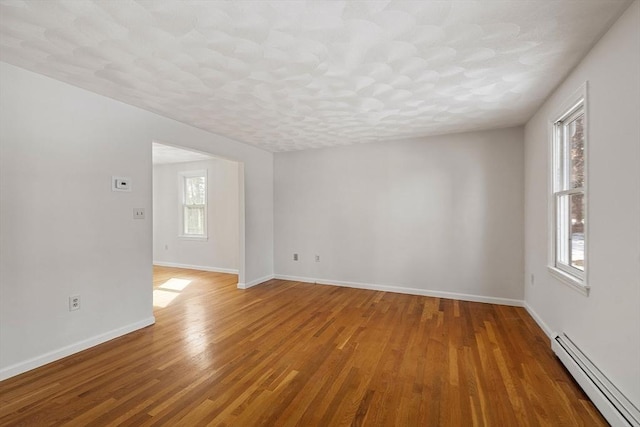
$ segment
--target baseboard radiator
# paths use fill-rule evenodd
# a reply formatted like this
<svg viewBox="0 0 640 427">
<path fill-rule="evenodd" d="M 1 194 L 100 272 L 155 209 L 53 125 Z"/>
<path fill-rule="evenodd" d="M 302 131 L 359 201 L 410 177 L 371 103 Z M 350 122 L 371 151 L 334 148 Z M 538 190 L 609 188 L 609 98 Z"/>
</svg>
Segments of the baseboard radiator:
<svg viewBox="0 0 640 427">
<path fill-rule="evenodd" d="M 640 412 L 587 357 L 565 333 L 555 336 L 552 342 L 552 348 L 555 353 L 609 423 L 613 426 L 640 427 Z"/>
</svg>

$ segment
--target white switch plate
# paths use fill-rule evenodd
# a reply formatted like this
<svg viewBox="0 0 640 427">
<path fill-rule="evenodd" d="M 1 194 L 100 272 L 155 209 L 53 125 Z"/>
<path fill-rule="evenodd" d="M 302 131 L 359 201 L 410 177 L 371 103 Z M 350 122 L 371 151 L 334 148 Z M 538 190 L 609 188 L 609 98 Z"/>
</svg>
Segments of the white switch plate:
<svg viewBox="0 0 640 427">
<path fill-rule="evenodd" d="M 144 219 L 145 217 L 145 209 L 143 208 L 134 208 L 133 211 L 133 218 L 136 219 Z"/>
<path fill-rule="evenodd" d="M 112 176 L 112 191 L 126 192 L 130 192 L 131 190 L 132 185 L 131 178 L 127 177 Z"/>
</svg>

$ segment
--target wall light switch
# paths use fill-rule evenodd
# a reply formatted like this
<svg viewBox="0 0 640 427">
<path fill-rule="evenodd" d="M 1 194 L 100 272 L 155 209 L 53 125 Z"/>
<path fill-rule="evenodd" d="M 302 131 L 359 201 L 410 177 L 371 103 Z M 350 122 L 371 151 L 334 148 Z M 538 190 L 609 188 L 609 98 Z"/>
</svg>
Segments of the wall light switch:
<svg viewBox="0 0 640 427">
<path fill-rule="evenodd" d="M 112 176 L 112 191 L 129 192 L 131 191 L 131 179 L 128 177 L 122 177 Z"/>
<path fill-rule="evenodd" d="M 136 219 L 144 219 L 145 217 L 145 209 L 143 208 L 134 208 L 133 211 L 133 218 Z"/>
</svg>

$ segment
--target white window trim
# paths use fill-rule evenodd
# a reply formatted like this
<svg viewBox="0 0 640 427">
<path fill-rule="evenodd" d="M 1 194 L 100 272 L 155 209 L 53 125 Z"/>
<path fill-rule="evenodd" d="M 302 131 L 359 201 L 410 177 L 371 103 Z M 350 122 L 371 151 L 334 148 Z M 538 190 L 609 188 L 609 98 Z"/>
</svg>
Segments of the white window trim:
<svg viewBox="0 0 640 427">
<path fill-rule="evenodd" d="M 179 212 L 178 216 L 179 220 L 178 227 L 178 237 L 180 240 L 193 241 L 208 241 L 208 197 L 209 191 L 208 172 L 205 168 L 204 170 L 198 170 L 179 172 L 178 177 L 179 193 L 178 208 Z M 190 235 L 184 233 L 184 217 L 185 183 L 184 179 L 188 177 L 197 177 L 200 176 L 205 176 L 205 186 L 206 192 L 205 196 L 204 217 L 204 235 Z"/>
<path fill-rule="evenodd" d="M 590 222 L 588 194 L 589 166 L 589 152 L 588 145 L 590 124 L 588 102 L 588 82 L 585 82 L 568 98 L 559 107 L 549 121 L 548 166 L 549 164 L 548 184 L 548 270 L 554 278 L 585 296 L 589 295 L 590 289 L 588 277 L 589 273 L 589 264 L 588 257 L 590 252 L 588 247 Z M 584 134 L 584 182 L 583 189 L 585 208 L 584 253 L 584 272 L 573 274 L 564 270 L 556 265 L 557 213 L 555 193 L 555 155 L 554 155 L 556 135 L 556 123 L 565 119 L 573 114 L 575 108 L 581 102 L 583 107 L 585 125 Z M 564 192 L 571 192 L 570 189 Z"/>
</svg>

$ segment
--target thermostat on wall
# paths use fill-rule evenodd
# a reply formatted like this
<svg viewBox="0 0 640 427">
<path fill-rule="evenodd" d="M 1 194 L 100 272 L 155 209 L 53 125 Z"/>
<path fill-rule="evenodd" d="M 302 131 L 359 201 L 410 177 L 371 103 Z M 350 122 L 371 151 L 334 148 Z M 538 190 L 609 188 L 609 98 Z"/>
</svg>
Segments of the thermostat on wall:
<svg viewBox="0 0 640 427">
<path fill-rule="evenodd" d="M 131 179 L 128 177 L 122 177 L 112 176 L 112 191 L 119 191 L 130 192 L 131 190 Z"/>
</svg>

